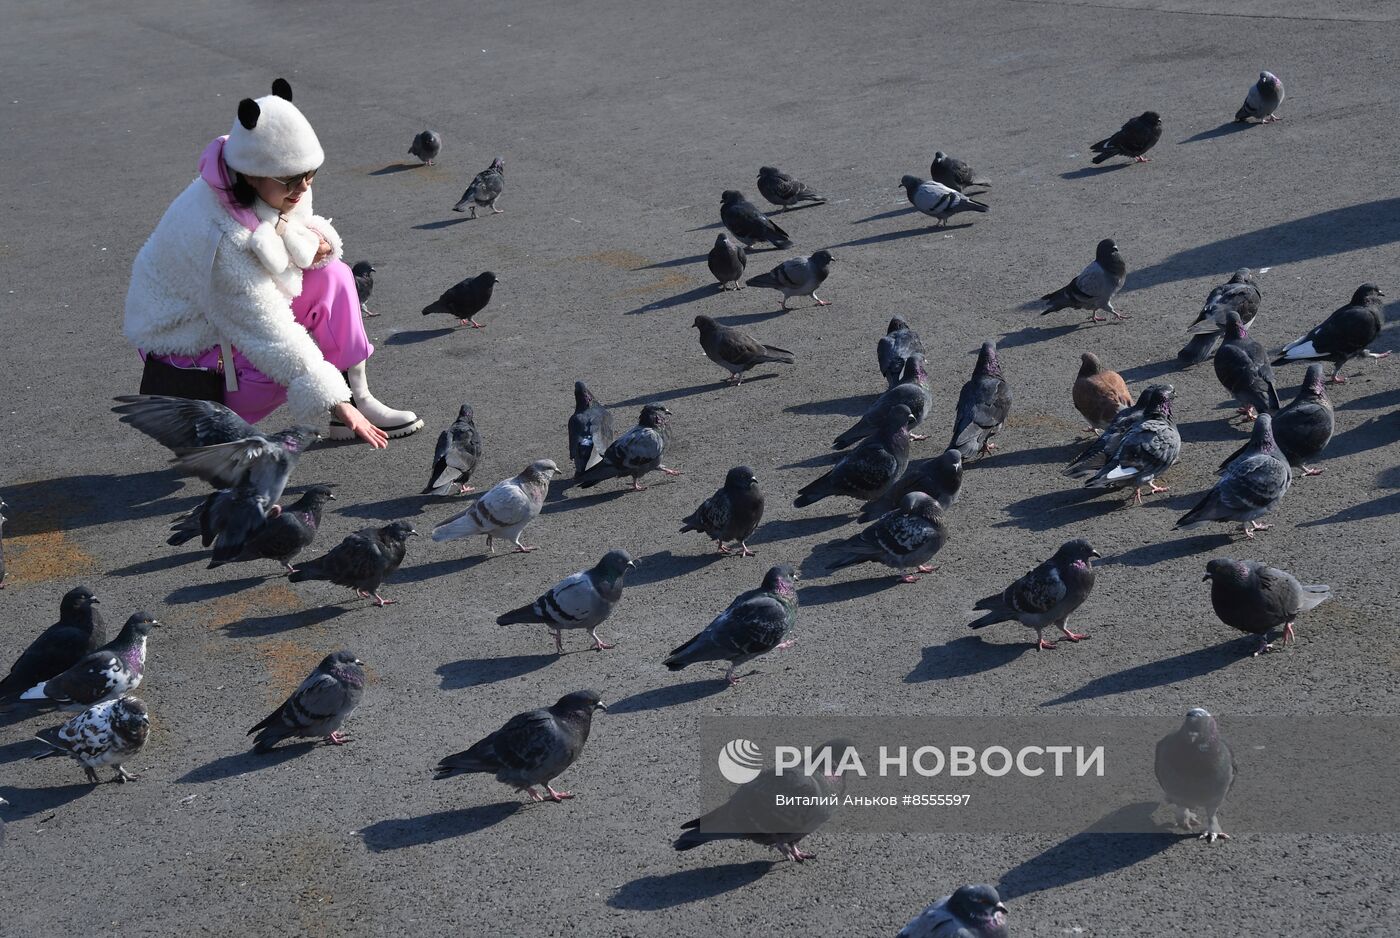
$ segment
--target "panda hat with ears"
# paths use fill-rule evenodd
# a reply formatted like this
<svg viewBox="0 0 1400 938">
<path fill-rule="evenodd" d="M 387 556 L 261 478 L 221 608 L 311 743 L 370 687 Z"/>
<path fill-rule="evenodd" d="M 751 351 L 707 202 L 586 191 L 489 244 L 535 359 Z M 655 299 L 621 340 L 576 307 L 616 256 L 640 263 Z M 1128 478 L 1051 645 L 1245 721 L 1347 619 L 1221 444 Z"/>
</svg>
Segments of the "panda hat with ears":
<svg viewBox="0 0 1400 938">
<path fill-rule="evenodd" d="M 292 90 L 286 79 L 278 78 L 272 83 L 272 94 L 257 99 L 245 98 L 239 103 L 237 116 L 223 150 L 223 158 L 229 168 L 247 176 L 290 177 L 319 168 L 324 161 L 324 153 L 310 123 L 292 102 Z"/>
</svg>

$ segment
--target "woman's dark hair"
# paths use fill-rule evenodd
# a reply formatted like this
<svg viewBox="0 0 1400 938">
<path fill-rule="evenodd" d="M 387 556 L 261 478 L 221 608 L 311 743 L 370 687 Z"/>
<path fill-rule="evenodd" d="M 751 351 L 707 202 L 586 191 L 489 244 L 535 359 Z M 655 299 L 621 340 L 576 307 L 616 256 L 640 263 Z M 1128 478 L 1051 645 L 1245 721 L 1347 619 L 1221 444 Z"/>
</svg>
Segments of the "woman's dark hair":
<svg viewBox="0 0 1400 938">
<path fill-rule="evenodd" d="M 234 171 L 232 185 L 228 191 L 234 202 L 245 208 L 249 208 L 253 206 L 257 196 L 256 190 L 243 174 Z"/>
</svg>

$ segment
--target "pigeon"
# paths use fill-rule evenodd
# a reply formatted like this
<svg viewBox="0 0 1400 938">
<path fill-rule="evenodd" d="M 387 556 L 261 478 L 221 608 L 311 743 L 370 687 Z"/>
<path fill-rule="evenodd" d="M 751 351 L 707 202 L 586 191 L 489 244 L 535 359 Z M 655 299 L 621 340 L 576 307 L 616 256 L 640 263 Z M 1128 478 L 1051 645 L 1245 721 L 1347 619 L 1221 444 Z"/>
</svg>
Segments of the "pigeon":
<svg viewBox="0 0 1400 938">
<path fill-rule="evenodd" d="M 961 193 L 971 186 L 990 188 L 991 182 L 977 179 L 974 171 L 966 162 L 949 156 L 942 151 L 936 151 L 930 167 L 930 176 L 933 181 Z"/>
<path fill-rule="evenodd" d="M 716 236 L 716 240 L 707 257 L 707 263 L 721 290 L 738 290 L 744 288 L 743 277 L 747 261 L 747 253 L 745 247 L 728 234 L 722 232 Z"/>
<path fill-rule="evenodd" d="M 482 454 L 481 438 L 474 423 L 474 410 L 470 404 L 465 403 L 460 406 L 456 420 L 439 435 L 428 484 L 422 493 L 445 496 L 473 491 L 474 487 L 467 484 Z"/>
<path fill-rule="evenodd" d="M 832 445 L 833 449 L 844 449 L 876 433 L 896 406 L 902 406 L 908 409 L 914 418 L 913 426 L 917 426 L 926 416 L 932 405 L 931 386 L 924 357 L 921 353 L 915 353 L 906 360 L 903 380 L 877 397 L 855 424 L 835 438 Z"/>
<path fill-rule="evenodd" d="M 376 270 L 369 261 L 359 261 L 351 268 L 362 314 L 368 317 L 374 317 L 380 314 L 368 310 L 367 302 L 372 293 L 374 283 L 373 274 Z"/>
<path fill-rule="evenodd" d="M 442 140 L 438 133 L 429 129 L 425 129 L 414 137 L 407 154 L 417 157 L 423 164 L 432 165 L 441 152 Z"/>
<path fill-rule="evenodd" d="M 477 174 L 469 185 L 461 198 L 453 207 L 453 212 L 467 212 L 469 218 L 477 218 L 478 207 L 489 208 L 493 214 L 504 213 L 496 204 L 503 191 L 504 164 L 502 157 L 497 157 L 487 169 Z"/>
<path fill-rule="evenodd" d="M 719 553 L 728 554 L 734 551 L 725 544 L 737 541 L 740 557 L 754 556 L 754 552 L 746 545 L 747 538 L 752 535 L 764 514 L 765 500 L 753 469 L 747 466 L 738 466 L 728 470 L 723 486 L 701 504 L 697 509 L 684 519 L 679 532 L 700 531 L 715 541 Z"/>
<path fill-rule="evenodd" d="M 730 373 L 723 383 L 741 384 L 744 373 L 760 364 L 771 363 L 795 364 L 794 353 L 777 347 L 763 344 L 747 332 L 718 323 L 709 316 L 699 315 L 693 320 L 693 328 L 700 329 L 700 343 L 706 357 Z"/>
<path fill-rule="evenodd" d="M 1226 313 L 1225 338 L 1214 358 L 1215 373 L 1222 386 L 1241 404 L 1238 413 L 1247 419 L 1253 419 L 1261 412 L 1274 412 L 1280 407 L 1280 403 L 1267 353 L 1259 342 L 1250 338 L 1238 314 L 1232 310 Z"/>
<path fill-rule="evenodd" d="M 692 664 L 710 661 L 727 661 L 729 665 L 724 678 L 731 687 L 742 680 L 734 675 L 737 667 L 766 653 L 791 647 L 796 640 L 788 637 L 794 625 L 798 603 L 796 587 L 797 575 L 790 566 L 779 565 L 768 569 L 759 588 L 742 593 L 700 633 L 671 652 L 663 662 L 669 670 L 678 671 Z"/>
<path fill-rule="evenodd" d="M 582 381 L 576 381 L 574 386 L 575 410 L 568 422 L 569 450 L 574 466 L 574 477 L 579 476 L 601 460 L 603 454 L 615 439 L 611 413 L 603 404 L 599 403 Z"/>
<path fill-rule="evenodd" d="M 1091 310 L 1091 322 L 1106 321 L 1097 311 L 1106 310 L 1119 320 L 1129 318 L 1112 307 L 1112 298 L 1122 287 L 1126 279 L 1127 268 L 1113 239 L 1104 239 L 1096 246 L 1096 259 L 1064 287 L 1040 297 L 1050 306 L 1041 312 L 1041 316 L 1067 308 Z"/>
<path fill-rule="evenodd" d="M 1326 585 L 1302 585 L 1291 573 L 1254 561 L 1242 561 L 1231 558 L 1218 558 L 1208 561 L 1203 581 L 1211 581 L 1211 600 L 1214 611 L 1223 623 L 1242 632 L 1257 636 L 1259 640 L 1254 656 L 1270 651 L 1275 647 L 1266 637 L 1272 629 L 1283 626 L 1282 646 L 1295 641 L 1294 624 L 1299 614 L 1314 608 L 1331 597 L 1331 587 Z"/>
<path fill-rule="evenodd" d="M 563 696 L 553 706 L 521 713 L 513 717 L 503 726 L 466 750 L 444 758 L 435 769 L 435 779 L 446 779 L 459 774 L 492 773 L 498 781 L 528 794 L 532 801 L 552 800 L 556 803 L 575 796 L 572 792 L 555 790 L 550 783 L 578 759 L 588 739 L 595 710 L 607 708 L 596 691 L 582 690 Z M 548 794 L 543 796 L 534 789 L 542 784 Z"/>
<path fill-rule="evenodd" d="M 902 381 L 907 360 L 914 354 L 925 354 L 925 348 L 920 337 L 903 317 L 895 316 L 889 322 L 886 333 L 877 343 L 877 359 L 879 370 L 887 379 L 888 387 L 892 388 Z"/>
<path fill-rule="evenodd" d="M 1100 164 L 1115 156 L 1129 157 L 1140 164 L 1151 160 L 1143 155 L 1153 148 L 1161 137 L 1162 127 L 1160 116 L 1156 112 L 1148 111 L 1136 117 L 1129 119 L 1119 130 L 1109 137 L 1091 145 L 1091 150 L 1097 154 L 1092 160 L 1092 164 Z"/>
<path fill-rule="evenodd" d="M 825 203 L 827 200 L 799 181 L 771 166 L 760 167 L 757 179 L 757 187 L 760 194 L 769 202 L 780 207 L 780 211 L 802 202 Z"/>
<path fill-rule="evenodd" d="M 137 779 L 137 775 L 126 770 L 123 764 L 138 753 L 147 741 L 150 723 L 147 705 L 139 698 L 129 695 L 97 703 L 58 727 L 42 732 L 35 737 L 51 748 L 34 758 L 39 759 L 66 754 L 82 764 L 89 783 L 98 784 L 97 768 L 114 765 L 116 773 L 112 781 L 122 783 Z"/>
<path fill-rule="evenodd" d="M 1209 521 L 1238 522 L 1242 524 L 1242 532 L 1252 540 L 1255 532 L 1272 526 L 1255 520 L 1275 509 L 1290 486 L 1292 475 L 1288 461 L 1279 450 L 1272 431 L 1272 417 L 1266 413 L 1257 417 L 1249 443 L 1241 454 L 1227 465 L 1215 485 L 1194 508 L 1178 520 L 1176 528 L 1192 528 Z"/>
<path fill-rule="evenodd" d="M 1228 282 L 1212 289 L 1197 317 L 1186 330 L 1193 336 L 1178 354 L 1177 359 L 1188 365 L 1203 362 L 1213 354 L 1216 343 L 1224 332 L 1226 313 L 1231 310 L 1235 311 L 1246 326 L 1251 324 L 1258 312 L 1262 294 L 1250 268 L 1239 268 Z"/>
<path fill-rule="evenodd" d="M 1088 422 L 1090 431 L 1099 431 L 1108 426 L 1122 409 L 1132 405 L 1133 399 L 1121 374 L 1103 367 L 1097 356 L 1087 351 L 1081 355 L 1081 366 L 1071 389 L 1073 405 Z"/>
<path fill-rule="evenodd" d="M 475 318 L 490 302 L 498 277 L 493 271 L 487 271 L 463 280 L 448 289 L 436 300 L 422 309 L 422 315 L 445 313 L 458 318 L 460 325 L 469 325 L 475 328 L 484 328 L 485 324 L 477 323 Z"/>
<path fill-rule="evenodd" d="M 540 512 L 552 477 L 559 471 L 553 460 L 544 459 L 533 462 L 513 478 L 499 482 L 474 501 L 469 507 L 435 526 L 432 532 L 433 541 L 443 541 L 481 534 L 486 535 L 488 551 L 493 552 L 495 537 L 507 538 L 515 544 L 515 552 L 525 553 L 538 549 L 521 543 L 522 532 Z"/>
<path fill-rule="evenodd" d="M 827 472 L 802 488 L 793 503 L 795 507 L 805 507 L 832 496 L 846 496 L 868 501 L 884 495 L 903 474 L 907 464 L 914 416 L 905 405 L 895 404 L 885 415 L 878 431 L 866 439 L 841 459 Z"/>
<path fill-rule="evenodd" d="M 1153 384 L 1143 391 L 1135 405 L 1121 409 L 1111 423 L 1073 459 L 1063 473 L 1067 477 L 1079 479 L 1089 479 L 1097 473 L 1116 450 L 1124 435 L 1140 421 L 1147 410 L 1164 396 L 1169 397 L 1174 394 L 1174 386 L 1167 384 Z"/>
<path fill-rule="evenodd" d="M 927 563 L 946 543 L 947 531 L 941 506 L 930 496 L 921 492 L 909 492 L 898 507 L 884 514 L 872 525 L 838 545 L 839 556 L 827 566 L 830 571 L 868 562 L 879 563 L 897 570 L 903 583 L 917 583 L 920 577 L 906 571 L 911 567 L 923 574 L 934 572 Z"/>
<path fill-rule="evenodd" d="M 673 845 L 677 852 L 689 851 L 710 842 L 729 840 L 745 840 L 775 850 L 792 861 L 800 863 L 817 856 L 800 849 L 799 843 L 829 820 L 845 791 L 845 776 L 789 771 L 780 773 L 770 767 L 736 789 L 724 803 L 713 810 L 682 825 L 682 832 Z M 843 741 L 832 741 L 819 748 L 844 751 L 848 744 Z M 835 754 L 817 753 L 815 757 L 827 759 L 827 765 L 840 764 Z"/>
<path fill-rule="evenodd" d="M 407 521 L 396 521 L 379 528 L 369 527 L 348 536 L 324 556 L 302 564 L 300 568 L 288 575 L 289 582 L 297 582 L 322 580 L 353 589 L 362 598 L 369 599 L 372 595 L 376 606 L 383 607 L 396 601 L 383 598 L 378 591 L 382 583 L 398 569 L 404 558 L 408 538 L 418 534 Z"/>
<path fill-rule="evenodd" d="M 951 894 L 930 905 L 899 932 L 896 938 L 1008 938 L 1007 910 L 993 885 L 962 885 Z"/>
<path fill-rule="evenodd" d="M 0 590 L 5 588 L 6 571 L 3 542 L 3 528 L 8 519 L 3 513 L 9 506 L 0 497 Z"/>
<path fill-rule="evenodd" d="M 681 471 L 668 468 L 661 461 L 669 441 L 668 417 L 672 412 L 658 402 L 643 406 L 637 425 L 612 442 L 595 465 L 576 477 L 579 488 L 590 488 L 605 480 L 630 476 L 632 480 L 632 491 L 645 491 L 639 480 L 654 469 L 672 476 L 681 475 Z"/>
<path fill-rule="evenodd" d="M 82 657 L 66 670 L 53 677 L 40 681 L 20 695 L 19 700 L 44 705 L 54 705 L 78 711 L 102 701 L 113 700 L 137 688 L 142 681 L 149 635 L 152 627 L 161 624 L 146 612 L 135 612 L 127 621 L 115 639 Z"/>
<path fill-rule="evenodd" d="M 363 695 L 366 678 L 362 661 L 349 651 L 342 650 L 326 656 L 279 707 L 249 730 L 246 735 L 255 735 L 254 751 L 261 754 L 270 753 L 278 743 L 289 738 L 323 738 L 333 745 L 343 745 L 350 740 L 339 732 L 339 728 L 358 706 Z"/>
<path fill-rule="evenodd" d="M 784 295 L 782 310 L 788 310 L 788 300 L 794 297 L 810 296 L 818 306 L 830 306 L 830 301 L 822 300 L 816 293 L 828 277 L 830 265 L 836 261 L 830 251 L 822 249 L 809 256 L 803 255 L 786 260 L 768 272 L 749 279 L 747 285 L 780 290 Z"/>
<path fill-rule="evenodd" d="M 1323 469 L 1308 467 L 1305 463 L 1321 454 L 1332 438 L 1335 424 L 1333 407 L 1326 393 L 1322 366 L 1315 363 L 1309 366 L 1297 397 L 1288 405 L 1273 415 L 1273 433 L 1278 447 L 1293 469 L 1302 471 L 1305 476 L 1321 474 Z M 1221 471 L 1248 448 L 1247 444 L 1221 462 Z"/>
<path fill-rule="evenodd" d="M 209 568 L 237 560 L 248 549 L 250 542 L 261 534 L 269 520 L 277 517 L 281 508 L 268 502 L 246 479 L 236 489 L 224 489 L 209 494 L 196 508 L 172 521 L 167 543 L 172 546 L 179 546 L 198 536 L 205 547 L 214 546 Z"/>
<path fill-rule="evenodd" d="M 227 407 L 215 402 L 163 396 L 141 395 L 125 395 L 114 398 L 121 405 L 111 409 L 121 416 L 121 422 L 129 424 L 172 451 L 237 442 L 257 436 L 258 431 Z"/>
<path fill-rule="evenodd" d="M 863 522 L 869 522 L 898 507 L 904 497 L 912 492 L 921 492 L 933 498 L 945 512 L 955 503 L 960 492 L 963 475 L 962 455 L 956 448 L 949 448 L 941 455 L 910 464 L 905 472 L 885 494 L 869 502 L 861 510 L 857 519 Z"/>
<path fill-rule="evenodd" d="M 1134 487 L 1134 504 L 1142 504 L 1142 486 L 1148 486 L 1152 494 L 1168 491 L 1168 486 L 1159 486 L 1155 480 L 1179 460 L 1182 442 L 1171 408 L 1172 393 L 1153 396 L 1143 410 L 1142 416 L 1124 434 L 1099 471 L 1085 483 L 1085 488 L 1107 488 Z"/>
<path fill-rule="evenodd" d="M 1235 115 L 1235 122 L 1248 122 L 1251 118 L 1266 124 L 1283 119 L 1275 113 L 1285 98 L 1285 93 L 1281 80 L 1270 71 L 1260 71 L 1258 81 L 1250 87 L 1243 105 Z"/>
<path fill-rule="evenodd" d="M 313 543 L 319 526 L 326 501 L 336 499 L 329 486 L 313 485 L 306 489 L 297 501 L 280 509 L 244 546 L 243 551 L 231 561 L 212 558 L 208 567 L 213 568 L 227 562 L 242 562 L 263 559 L 277 560 L 290 573 L 297 572 L 291 562 L 294 557 Z"/>
<path fill-rule="evenodd" d="M 16 658 L 5 677 L 0 680 L 0 701 L 12 701 L 22 692 L 65 671 L 106 642 L 106 627 L 96 606 L 100 602 L 87 587 L 79 586 L 68 591 L 61 600 L 58 621 L 47 628 Z"/>
<path fill-rule="evenodd" d="M 790 247 L 792 242 L 788 234 L 774 222 L 761 212 L 738 191 L 726 190 L 721 195 L 720 217 L 725 228 L 747 248 L 752 248 L 755 243 L 767 242 L 779 249 Z"/>
<path fill-rule="evenodd" d="M 533 602 L 503 614 L 497 618 L 497 625 L 543 623 L 552 629 L 556 653 L 563 655 L 562 629 L 587 629 L 594 640 L 592 650 L 606 650 L 615 646 L 599 639 L 596 629 L 608 618 L 623 592 L 623 578 L 626 572 L 636 566 L 636 561 L 624 549 L 609 550 L 592 568 L 575 573 L 556 584 Z"/>
<path fill-rule="evenodd" d="M 1222 829 L 1218 816 L 1219 809 L 1236 780 L 1237 768 L 1230 748 L 1221 737 L 1215 718 L 1203 708 L 1194 708 L 1187 713 L 1181 728 L 1160 740 L 1155 749 L 1154 771 L 1167 803 L 1177 806 L 1178 823 L 1192 831 L 1203 825 L 1198 815 L 1205 815 L 1204 831 L 1199 838 L 1210 843 L 1231 838 Z"/>
<path fill-rule="evenodd" d="M 905 191 L 907 200 L 920 212 L 936 219 L 940 227 L 945 226 L 951 216 L 966 212 L 987 213 L 989 206 L 939 182 L 922 180 L 917 176 L 905 174 L 899 184 Z"/>
<path fill-rule="evenodd" d="M 961 389 L 956 408 L 954 425 L 950 447 L 959 449 L 964 460 L 990 452 L 996 446 L 990 441 L 1001 429 L 1009 413 L 1012 401 L 1011 388 L 1003 378 L 994 341 L 983 342 L 972 376 Z"/>
<path fill-rule="evenodd" d="M 1361 286 L 1356 290 L 1349 304 L 1335 311 L 1322 323 L 1300 338 L 1286 345 L 1272 364 L 1277 365 L 1296 360 L 1328 360 L 1334 362 L 1334 370 L 1329 380 L 1333 383 L 1345 383 L 1347 379 L 1340 375 L 1341 367 L 1352 359 L 1362 356 L 1379 359 L 1388 357 L 1392 352 L 1374 353 L 1366 347 L 1378 337 L 1383 325 L 1380 298 L 1386 295 L 1375 285 L 1368 283 Z"/>
<path fill-rule="evenodd" d="M 1003 591 L 978 601 L 973 608 L 988 613 L 971 623 L 970 628 L 978 629 L 1000 622 L 1015 620 L 1036 630 L 1038 650 L 1056 649 L 1056 643 L 1043 638 L 1043 630 L 1050 625 L 1057 625 L 1069 641 L 1076 642 L 1090 637 L 1086 634 L 1072 632 L 1067 625 L 1068 617 L 1086 601 L 1094 586 L 1095 574 L 1091 560 L 1101 556 L 1086 539 L 1074 539 L 1063 544 L 1053 556 L 1014 582 Z"/>
</svg>

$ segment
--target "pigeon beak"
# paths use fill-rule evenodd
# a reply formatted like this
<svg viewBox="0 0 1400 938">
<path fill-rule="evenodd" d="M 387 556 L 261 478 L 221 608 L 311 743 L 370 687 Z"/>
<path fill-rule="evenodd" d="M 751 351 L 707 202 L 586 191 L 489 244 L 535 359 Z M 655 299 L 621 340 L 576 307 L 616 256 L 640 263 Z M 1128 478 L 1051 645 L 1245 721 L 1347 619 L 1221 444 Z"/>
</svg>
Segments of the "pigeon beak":
<svg viewBox="0 0 1400 938">
<path fill-rule="evenodd" d="M 1008 910 L 1004 904 L 998 901 L 994 907 L 994 912 L 998 912 L 1004 914 L 1004 915 L 1009 914 Z"/>
<path fill-rule="evenodd" d="M 1102 559 L 1102 555 L 1096 550 L 1091 549 L 1090 553 L 1090 557 Z"/>
<path fill-rule="evenodd" d="M 327 493 L 327 498 L 331 500 L 336 500 L 336 496 L 332 493 Z"/>
<path fill-rule="evenodd" d="M 95 604 L 100 604 L 100 600 L 95 596 L 90 598 L 90 603 Z"/>
<path fill-rule="evenodd" d="M 163 623 L 157 620 L 153 619 L 148 623 L 152 626 L 157 627 L 163 627 Z"/>
<path fill-rule="evenodd" d="M 638 565 L 638 561 L 634 560 L 629 560 L 626 565 L 629 568 L 636 568 Z"/>
<path fill-rule="evenodd" d="M 607 711 L 608 707 L 602 701 L 596 702 L 596 709 L 600 709 L 606 711 Z"/>
<path fill-rule="evenodd" d="M 415 530 L 411 530 L 408 532 L 408 536 L 419 536 L 419 532 Z"/>
<path fill-rule="evenodd" d="M 1202 577 L 1202 582 L 1208 581 L 1212 579 L 1210 574 L 1208 573 Z"/>
</svg>

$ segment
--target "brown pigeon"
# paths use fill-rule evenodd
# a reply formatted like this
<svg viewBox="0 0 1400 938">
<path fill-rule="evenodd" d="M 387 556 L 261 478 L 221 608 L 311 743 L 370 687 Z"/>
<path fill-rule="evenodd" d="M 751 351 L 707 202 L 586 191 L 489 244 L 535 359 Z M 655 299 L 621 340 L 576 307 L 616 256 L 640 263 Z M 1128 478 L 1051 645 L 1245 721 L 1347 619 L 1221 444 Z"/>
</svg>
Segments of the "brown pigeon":
<svg viewBox="0 0 1400 938">
<path fill-rule="evenodd" d="M 1133 398 L 1120 374 L 1104 368 L 1094 353 L 1084 352 L 1082 356 L 1082 364 L 1072 387 L 1072 399 L 1075 407 L 1089 423 L 1089 429 L 1096 432 L 1108 426 L 1122 408 L 1133 404 Z"/>
</svg>

